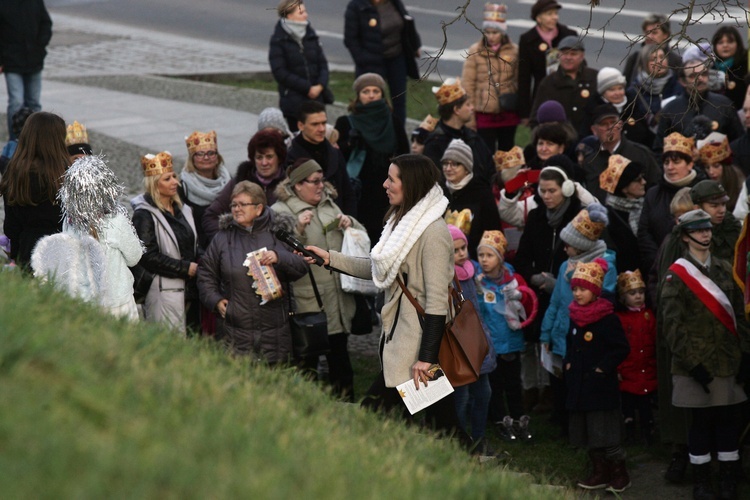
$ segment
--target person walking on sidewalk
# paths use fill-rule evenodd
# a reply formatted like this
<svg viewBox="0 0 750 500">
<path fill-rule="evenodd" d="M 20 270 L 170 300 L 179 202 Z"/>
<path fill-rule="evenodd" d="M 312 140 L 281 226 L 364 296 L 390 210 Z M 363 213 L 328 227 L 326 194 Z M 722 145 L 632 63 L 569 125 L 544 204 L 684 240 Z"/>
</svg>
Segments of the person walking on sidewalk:
<svg viewBox="0 0 750 500">
<path fill-rule="evenodd" d="M 37 111 L 41 110 L 40 98 L 42 79 L 41 74 L 46 53 L 46 48 L 52 36 L 52 22 L 43 0 L 3 0 L 0 4 L 0 73 L 4 73 L 8 95 L 7 120 L 10 139 L 16 139 L 12 126 L 12 117 L 22 106 Z"/>
</svg>

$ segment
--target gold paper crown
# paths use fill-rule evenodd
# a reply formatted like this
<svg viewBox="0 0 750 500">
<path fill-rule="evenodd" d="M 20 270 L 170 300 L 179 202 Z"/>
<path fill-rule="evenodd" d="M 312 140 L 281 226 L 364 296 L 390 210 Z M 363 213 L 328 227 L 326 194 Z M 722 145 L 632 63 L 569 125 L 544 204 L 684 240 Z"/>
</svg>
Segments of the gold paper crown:
<svg viewBox="0 0 750 500">
<path fill-rule="evenodd" d="M 499 150 L 494 154 L 494 160 L 497 172 L 507 169 L 517 167 L 521 167 L 525 165 L 525 160 L 522 149 L 518 146 L 515 146 L 507 152 Z"/>
<path fill-rule="evenodd" d="M 599 176 L 600 188 L 610 194 L 615 194 L 616 187 L 627 165 L 631 163 L 630 160 L 618 154 L 610 155 L 608 166 Z"/>
<path fill-rule="evenodd" d="M 437 119 L 428 114 L 420 124 L 418 128 L 420 128 L 429 132 L 434 131 L 438 121 Z"/>
<path fill-rule="evenodd" d="M 605 273 L 600 264 L 596 262 L 592 262 L 586 263 L 578 262 L 571 279 L 571 286 L 575 286 L 575 280 L 581 280 L 593 285 L 600 290 L 602 286 L 605 274 Z"/>
<path fill-rule="evenodd" d="M 463 97 L 466 93 L 465 89 L 462 86 L 459 78 L 454 79 L 448 79 L 439 87 L 433 87 L 433 92 L 437 99 L 440 106 L 453 102 Z"/>
<path fill-rule="evenodd" d="M 445 217 L 446 223 L 453 225 L 460 229 L 464 234 L 468 235 L 471 229 L 471 224 L 473 217 L 473 215 L 470 209 L 467 208 L 460 211 L 447 211 Z"/>
<path fill-rule="evenodd" d="M 502 4 L 497 4 L 487 3 L 484 8 L 483 17 L 484 21 L 503 23 L 505 23 L 507 18 L 507 6 Z"/>
<path fill-rule="evenodd" d="M 207 133 L 203 133 L 195 130 L 191 135 L 185 138 L 186 143 L 189 154 L 192 154 L 197 151 L 208 150 L 217 150 L 217 139 L 215 130 Z"/>
<path fill-rule="evenodd" d="M 66 130 L 65 145 L 67 147 L 72 145 L 81 144 L 88 144 L 89 142 L 87 131 L 86 127 L 75 120 L 72 124 L 68 125 Z"/>
<path fill-rule="evenodd" d="M 478 247 L 485 246 L 492 248 L 498 252 L 500 256 L 504 256 L 507 246 L 507 240 L 501 230 L 490 230 L 483 233 Z"/>
<path fill-rule="evenodd" d="M 617 286 L 619 293 L 623 294 L 629 291 L 646 287 L 642 277 L 640 270 L 636 269 L 635 271 L 626 271 L 618 275 L 617 282 Z"/>
<path fill-rule="evenodd" d="M 694 144 L 693 138 L 686 137 L 677 132 L 673 132 L 664 139 L 663 144 L 663 153 L 672 152 L 677 152 L 682 153 L 692 158 L 693 154 Z"/>
<path fill-rule="evenodd" d="M 702 146 L 699 150 L 700 158 L 703 164 L 707 165 L 719 163 L 731 156 L 731 152 L 727 136 L 724 136 L 720 142 L 710 142 Z"/>
<path fill-rule="evenodd" d="M 601 234 L 607 225 L 603 222 L 595 222 L 591 220 L 587 209 L 582 209 L 571 222 L 574 229 L 586 238 L 592 241 L 598 240 Z"/>
<path fill-rule="evenodd" d="M 146 177 L 164 174 L 173 171 L 172 157 L 170 153 L 166 151 L 154 155 L 152 154 L 148 154 L 141 158 L 141 164 L 144 174 Z"/>
</svg>

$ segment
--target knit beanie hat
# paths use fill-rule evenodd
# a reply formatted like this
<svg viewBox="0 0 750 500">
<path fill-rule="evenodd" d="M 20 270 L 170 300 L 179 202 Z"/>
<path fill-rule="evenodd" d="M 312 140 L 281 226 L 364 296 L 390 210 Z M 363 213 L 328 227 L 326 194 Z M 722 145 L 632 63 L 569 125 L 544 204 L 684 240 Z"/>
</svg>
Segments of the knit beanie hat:
<svg viewBox="0 0 750 500">
<path fill-rule="evenodd" d="M 601 96 L 607 90 L 617 85 L 626 85 L 626 79 L 622 74 L 619 69 L 612 67 L 605 67 L 600 69 L 597 75 L 597 91 Z"/>
<path fill-rule="evenodd" d="M 561 103 L 555 100 L 547 100 L 541 104 L 537 110 L 536 117 L 539 124 L 551 122 L 563 122 L 567 121 L 567 118 L 565 110 Z"/>
<path fill-rule="evenodd" d="M 296 185 L 304 180 L 309 176 L 316 172 L 322 172 L 322 168 L 315 160 L 306 158 L 299 158 L 292 165 L 287 168 L 287 175 L 292 186 Z"/>
<path fill-rule="evenodd" d="M 484 247 L 488 248 L 495 252 L 500 259 L 504 259 L 505 252 L 507 248 L 507 241 L 501 230 L 491 230 L 489 231 L 484 231 L 479 244 L 478 243 L 477 249 Z"/>
<path fill-rule="evenodd" d="M 685 51 L 682 56 L 682 61 L 684 66 L 691 67 L 697 65 L 697 64 L 706 62 L 709 58 L 713 57 L 713 50 L 710 43 L 706 42 L 702 42 L 702 43 L 690 45 Z"/>
<path fill-rule="evenodd" d="M 506 21 L 507 17 L 507 6 L 502 4 L 487 3 L 484 8 L 483 15 L 483 20 L 482 29 L 491 29 L 498 30 L 504 33 L 507 32 L 507 25 Z"/>
<path fill-rule="evenodd" d="M 369 86 L 374 86 L 380 88 L 381 92 L 385 95 L 386 84 L 385 80 L 377 73 L 365 73 L 356 78 L 352 87 L 356 95 L 357 95 L 365 88 Z"/>
<path fill-rule="evenodd" d="M 561 239 L 570 246 L 579 250 L 586 251 L 591 250 L 596 244 L 608 223 L 608 217 L 606 208 L 600 204 L 596 203 L 592 203 L 578 213 L 574 219 L 564 227 L 560 234 Z"/>
<path fill-rule="evenodd" d="M 461 240 L 468 244 L 468 241 L 466 236 L 462 230 L 452 224 L 447 224 L 447 226 L 451 235 L 452 240 Z"/>
<path fill-rule="evenodd" d="M 283 114 L 279 108 L 269 107 L 262 110 L 258 117 L 258 131 L 264 130 L 269 128 L 277 130 L 286 138 L 293 135 Z"/>
<path fill-rule="evenodd" d="M 460 139 L 452 139 L 441 158 L 441 163 L 448 160 L 463 165 L 470 174 L 473 170 L 473 154 L 470 146 Z"/>
<path fill-rule="evenodd" d="M 580 287 L 589 290 L 597 297 L 601 295 L 602 288 L 604 277 L 608 269 L 607 261 L 601 258 L 595 258 L 592 262 L 586 263 L 579 262 L 576 267 L 570 282 L 571 289 L 576 287 Z"/>
</svg>

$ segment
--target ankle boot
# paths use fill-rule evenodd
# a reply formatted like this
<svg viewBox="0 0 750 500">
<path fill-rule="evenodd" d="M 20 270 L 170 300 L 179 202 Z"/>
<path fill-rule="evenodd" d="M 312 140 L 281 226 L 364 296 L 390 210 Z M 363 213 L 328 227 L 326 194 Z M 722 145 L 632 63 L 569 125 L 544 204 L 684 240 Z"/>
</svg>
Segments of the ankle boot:
<svg viewBox="0 0 750 500">
<path fill-rule="evenodd" d="M 739 461 L 719 461 L 719 493 L 717 497 L 718 499 L 727 500 L 733 500 L 737 498 L 737 469 L 740 463 Z"/>
<path fill-rule="evenodd" d="M 694 480 L 693 495 L 693 500 L 713 500 L 716 498 L 714 492 L 711 481 L 711 462 L 704 464 L 692 464 L 693 476 Z"/>
<path fill-rule="evenodd" d="M 577 485 L 584 489 L 590 490 L 599 489 L 607 487 L 610 481 L 610 471 L 609 462 L 607 461 L 603 452 L 599 451 L 589 450 L 589 456 L 592 467 L 590 475 L 584 480 L 578 481 Z"/>
<path fill-rule="evenodd" d="M 665 479 L 669 482 L 675 484 L 679 484 L 683 482 L 685 478 L 685 474 L 689 460 L 687 449 L 685 448 L 677 451 L 673 452 L 671 461 L 665 475 Z"/>
<path fill-rule="evenodd" d="M 608 485 L 606 491 L 613 493 L 620 493 L 632 485 L 631 483 L 625 460 L 621 459 L 610 462 L 610 480 Z"/>
</svg>

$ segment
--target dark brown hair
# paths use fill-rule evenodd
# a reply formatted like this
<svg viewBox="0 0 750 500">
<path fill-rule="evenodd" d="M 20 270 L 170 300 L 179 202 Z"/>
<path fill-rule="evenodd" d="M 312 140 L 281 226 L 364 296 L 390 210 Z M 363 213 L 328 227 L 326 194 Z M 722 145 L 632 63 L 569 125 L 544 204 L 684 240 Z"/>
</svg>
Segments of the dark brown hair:
<svg viewBox="0 0 750 500">
<path fill-rule="evenodd" d="M 399 178 L 402 184 L 403 199 L 401 205 L 392 205 L 388 210 L 383 221 L 387 221 L 394 214 L 394 228 L 403 217 L 409 211 L 440 181 L 440 172 L 431 159 L 424 155 L 412 154 L 401 154 L 390 161 L 399 168 Z"/>
<path fill-rule="evenodd" d="M 260 130 L 250 140 L 247 147 L 249 161 L 254 163 L 254 159 L 256 152 L 267 149 L 272 148 L 275 152 L 279 160 L 279 165 L 281 169 L 286 164 L 287 150 L 283 136 L 276 130 Z"/>
<path fill-rule="evenodd" d="M 0 193 L 9 205 L 34 206 L 45 199 L 56 204 L 56 196 L 62 184 L 62 176 L 71 163 L 69 154 L 65 145 L 66 128 L 64 120 L 56 114 L 40 111 L 29 116 L 19 136 L 17 150 L 8 165 L 7 171 L 0 182 Z M 32 199 L 31 180 L 33 176 L 37 178 L 39 192 L 45 197 L 41 199 Z"/>
</svg>

